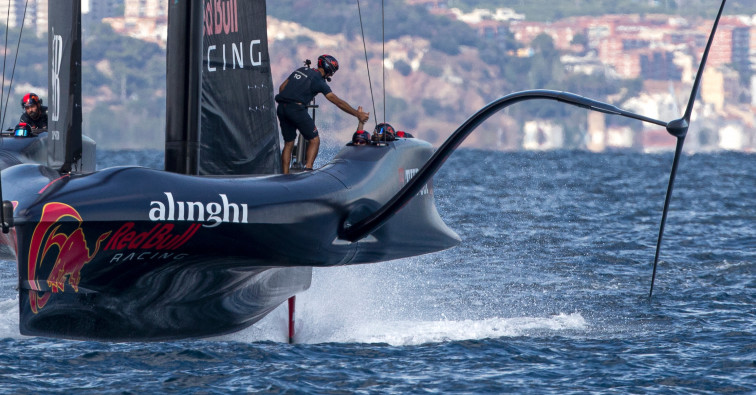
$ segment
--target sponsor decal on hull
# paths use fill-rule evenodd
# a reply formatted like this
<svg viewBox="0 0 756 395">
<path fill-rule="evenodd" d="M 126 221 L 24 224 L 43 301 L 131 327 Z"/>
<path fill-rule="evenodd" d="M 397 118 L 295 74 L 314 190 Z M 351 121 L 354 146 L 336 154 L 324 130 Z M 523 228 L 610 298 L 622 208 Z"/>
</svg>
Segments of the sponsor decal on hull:
<svg viewBox="0 0 756 395">
<path fill-rule="evenodd" d="M 176 226 L 170 223 L 163 223 L 157 224 L 149 230 L 142 232 L 134 231 L 135 222 L 128 222 L 115 232 L 103 249 L 105 251 L 116 251 L 127 250 L 112 255 L 108 263 L 120 263 L 132 261 L 155 261 L 160 260 L 165 261 L 182 259 L 189 255 L 184 253 L 176 253 L 175 251 L 188 242 L 202 225 L 194 223 L 182 232 L 175 230 Z"/>
<path fill-rule="evenodd" d="M 118 253 L 113 255 L 108 262 L 111 263 L 120 263 L 136 261 L 155 261 L 159 260 L 164 261 L 178 261 L 190 255 L 185 253 L 163 252 L 146 251 L 144 252 Z"/>
<path fill-rule="evenodd" d="M 169 223 L 156 225 L 150 230 L 143 232 L 138 232 L 134 230 L 135 222 L 128 222 L 116 231 L 103 249 L 107 251 L 128 249 L 131 250 L 146 250 L 150 249 L 159 250 L 176 250 L 190 240 L 199 228 L 200 224 L 191 224 L 188 229 L 182 233 L 174 231 L 175 226 Z"/>
<path fill-rule="evenodd" d="M 201 226 L 210 228 L 215 227 L 222 223 L 248 223 L 248 205 L 243 203 L 231 203 L 225 194 L 219 194 L 220 201 L 206 203 L 202 202 L 184 201 L 179 201 L 175 200 L 173 194 L 169 192 L 164 192 L 166 199 L 165 201 L 158 200 L 150 202 L 149 220 L 154 221 L 178 221 L 207 222 Z"/>
<path fill-rule="evenodd" d="M 399 171 L 400 180 L 402 187 L 408 183 L 418 172 L 419 170 L 418 168 L 406 169 L 400 168 Z M 427 195 L 431 193 L 431 189 L 428 184 L 425 184 L 416 196 Z"/>
<path fill-rule="evenodd" d="M 30 288 L 29 293 L 31 310 L 36 313 L 46 305 L 52 293 L 64 292 L 66 281 L 76 293 L 80 280 L 80 273 L 83 266 L 92 260 L 100 249 L 101 243 L 107 239 L 111 232 L 105 232 L 96 239 L 94 250 L 90 252 L 86 237 L 81 226 L 83 220 L 80 214 L 72 207 L 63 203 L 54 202 L 46 204 L 43 208 L 40 220 L 32 234 L 27 265 L 27 271 Z M 39 282 L 43 271 L 43 264 L 47 257 L 55 256 L 53 265 L 45 282 L 52 292 L 45 291 Z M 76 228 L 72 231 L 61 231 L 61 227 L 70 230 L 71 218 L 75 220 Z"/>
<path fill-rule="evenodd" d="M 202 224 L 193 223 L 183 230 L 178 230 L 174 223 L 159 223 L 144 232 L 135 230 L 136 225 L 133 221 L 125 223 L 115 232 L 109 231 L 102 234 L 96 239 L 92 250 L 82 227 L 83 219 L 77 210 L 64 203 L 55 202 L 46 204 L 43 208 L 40 220 L 32 234 L 27 264 L 27 272 L 29 283 L 29 296 L 31 309 L 35 314 L 46 305 L 53 293 L 64 292 L 67 284 L 77 293 L 81 279 L 81 269 L 101 251 L 111 251 L 115 254 L 106 262 L 117 263 L 136 261 L 172 261 L 184 259 L 188 254 L 176 252 L 193 237 Z M 223 222 L 246 220 L 246 204 L 241 208 L 221 194 L 221 203 L 210 203 L 201 207 L 188 202 L 186 207 L 195 209 L 186 211 L 187 215 L 196 215 L 197 220 L 210 222 L 206 226 L 211 227 Z M 184 211 L 178 206 L 184 202 L 173 202 L 169 193 L 170 205 L 166 209 L 168 218 L 183 218 Z M 47 270 L 53 260 L 52 268 L 46 278 Z M 42 281 L 47 281 L 44 288 Z"/>
</svg>

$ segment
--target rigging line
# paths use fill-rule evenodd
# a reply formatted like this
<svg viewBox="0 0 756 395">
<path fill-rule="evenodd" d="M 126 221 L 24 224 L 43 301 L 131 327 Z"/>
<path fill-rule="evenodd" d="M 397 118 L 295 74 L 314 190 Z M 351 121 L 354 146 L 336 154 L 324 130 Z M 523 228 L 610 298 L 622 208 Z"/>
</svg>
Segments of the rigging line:
<svg viewBox="0 0 756 395">
<path fill-rule="evenodd" d="M 382 0 L 381 4 L 382 18 L 382 73 L 383 83 L 382 81 L 383 89 L 383 123 L 387 122 L 386 121 L 386 96 L 385 73 L 385 13 L 384 0 Z"/>
<path fill-rule="evenodd" d="M 367 70 L 369 86 L 373 108 L 373 112 L 374 116 L 377 116 L 373 91 L 369 67 L 367 52 L 365 38 L 364 29 L 362 19 L 361 9 L 359 0 L 357 0 L 359 17 L 362 36 L 363 45 Z"/>
<path fill-rule="evenodd" d="M 5 37 L 5 41 L 3 55 L 3 61 L 2 82 L 2 86 L 0 90 L 0 103 L 2 103 L 4 99 L 5 93 L 5 69 L 7 54 L 7 44 L 9 32 L 9 25 L 11 4 L 11 0 L 8 0 L 8 7 L 6 21 Z M 3 126 L 4 122 L 4 115 L 0 120 L 0 130 Z M 10 90 L 9 93 L 10 96 Z"/>
<path fill-rule="evenodd" d="M 9 33 L 9 27 L 11 0 L 8 1 L 8 9 L 6 21 L 6 27 L 3 62 L 2 83 L 0 91 L 0 104 L 5 92 L 4 88 L 5 80 L 5 70 L 7 55 L 7 44 Z M 5 203 L 2 199 L 2 184 L 0 178 L 0 227 L 3 233 L 9 233 L 9 227 L 5 217 Z M 4 115 L 0 120 L 0 130 L 4 122 Z M 9 88 L 8 97 L 10 96 L 10 86 Z M 4 110 L 5 113 L 8 110 Z M 18 47 L 17 52 L 18 54 Z"/>
<path fill-rule="evenodd" d="M 26 0 L 23 17 L 18 39 L 16 53 L 14 60 L 8 91 L 8 95 L 5 99 L 4 111 L 2 117 L 0 121 L 0 129 L 4 123 L 7 112 L 8 105 L 7 105 L 10 98 L 11 91 L 14 78 L 15 70 L 17 63 L 18 57 L 20 50 L 20 44 L 23 31 L 25 24 L 25 19 L 27 12 L 29 0 Z M 42 111 L 41 104 L 39 110 Z"/>
</svg>

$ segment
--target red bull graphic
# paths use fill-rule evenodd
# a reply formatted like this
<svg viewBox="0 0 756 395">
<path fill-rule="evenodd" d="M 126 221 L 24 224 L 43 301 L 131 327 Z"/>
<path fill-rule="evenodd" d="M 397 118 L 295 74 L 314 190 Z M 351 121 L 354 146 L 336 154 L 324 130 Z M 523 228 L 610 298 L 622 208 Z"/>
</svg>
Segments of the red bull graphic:
<svg viewBox="0 0 756 395">
<path fill-rule="evenodd" d="M 150 230 L 143 232 L 138 232 L 134 230 L 135 222 L 129 222 L 120 227 L 110 239 L 103 250 L 118 250 L 127 249 L 132 250 L 145 249 L 152 249 L 161 251 L 166 250 L 175 250 L 182 246 L 191 238 L 202 225 L 196 223 L 189 226 L 187 230 L 182 233 L 174 232 L 174 225 L 169 223 L 156 225 Z"/>
<path fill-rule="evenodd" d="M 66 204 L 57 202 L 46 204 L 43 208 L 40 220 L 32 235 L 27 266 L 30 290 L 29 292 L 31 309 L 35 314 L 46 305 L 51 293 L 64 292 L 66 280 L 77 293 L 80 280 L 80 272 L 84 265 L 92 260 L 99 250 L 101 243 L 107 239 L 111 232 L 105 232 L 97 238 L 94 251 L 90 253 L 86 238 L 81 225 L 83 221 L 79 213 L 72 207 Z M 49 254 L 53 254 L 57 249 L 57 255 L 47 280 L 47 284 L 51 292 L 47 292 L 39 283 L 40 273 L 43 263 Z M 76 229 L 68 233 L 59 230 L 67 221 L 62 221 L 67 218 L 72 218 L 78 222 Z"/>
<path fill-rule="evenodd" d="M 251 39 L 250 34 L 244 32 L 246 27 L 248 31 L 249 26 L 243 25 L 240 33 L 239 18 L 240 14 L 237 0 L 206 0 L 204 11 L 204 18 L 205 52 L 204 56 L 205 70 L 210 73 L 218 71 L 235 70 L 240 70 L 263 66 L 262 57 L 263 51 L 267 52 L 263 47 L 264 38 Z M 244 23 L 245 7 L 249 8 L 249 4 L 242 3 L 242 23 Z"/>
<path fill-rule="evenodd" d="M 175 251 L 188 242 L 202 225 L 198 224 L 191 224 L 185 231 L 176 230 L 177 226 L 173 224 L 157 224 L 149 230 L 142 232 L 134 230 L 137 225 L 133 222 L 127 222 L 116 231 L 105 246 L 102 251 L 119 251 L 107 258 L 109 263 L 119 263 L 139 261 L 177 261 L 185 258 L 189 255 Z"/>
<path fill-rule="evenodd" d="M 160 261 L 181 260 L 189 254 L 176 252 L 181 247 L 187 243 L 195 234 L 202 224 L 193 223 L 185 231 L 175 230 L 175 224 L 157 224 L 149 230 L 140 233 L 134 230 L 136 224 L 130 221 L 119 228 L 108 241 L 102 251 L 119 251 L 108 258 L 108 263 L 120 263 L 134 261 Z"/>
<path fill-rule="evenodd" d="M 205 5 L 205 14 L 204 21 L 205 27 L 204 31 L 207 36 L 218 34 L 226 34 L 238 32 L 238 13 L 237 0 L 208 0 Z"/>
</svg>

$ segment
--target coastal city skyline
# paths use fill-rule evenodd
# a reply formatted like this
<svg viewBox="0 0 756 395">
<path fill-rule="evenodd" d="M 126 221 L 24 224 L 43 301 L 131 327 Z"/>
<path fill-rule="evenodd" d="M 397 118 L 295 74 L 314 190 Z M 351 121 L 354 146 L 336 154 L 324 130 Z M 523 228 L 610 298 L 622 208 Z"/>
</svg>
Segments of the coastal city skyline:
<svg viewBox="0 0 756 395">
<path fill-rule="evenodd" d="M 615 105 L 659 119 L 673 119 L 679 116 L 679 108 L 685 106 L 712 21 L 701 18 L 686 18 L 674 15 L 646 14 L 583 16 L 570 17 L 549 22 L 530 21 L 512 9 L 502 8 L 494 10 L 480 9 L 465 12 L 449 6 L 446 0 L 406 0 L 409 5 L 425 6 L 431 13 L 464 22 L 485 39 L 497 41 L 511 34 L 521 47 L 509 50 L 511 56 L 525 58 L 534 56 L 533 41 L 542 34 L 551 37 L 566 71 L 588 75 L 603 75 L 613 79 L 642 80 L 643 86 L 638 95 Z M 756 76 L 752 76 L 756 55 L 756 15 L 729 15 L 722 18 L 704 76 L 694 117 L 703 115 L 704 121 L 696 124 L 696 133 L 703 137 L 689 142 L 690 149 L 699 150 L 719 149 L 749 151 L 756 149 Z M 90 21 L 101 21 L 111 26 L 117 33 L 165 46 L 167 31 L 167 0 L 103 0 L 82 2 L 83 19 Z M 585 132 L 585 148 L 595 151 L 608 149 L 639 148 L 647 152 L 673 149 L 674 143 L 662 128 L 652 125 L 644 125 L 642 130 L 625 125 L 612 125 L 603 114 L 589 114 Z M 534 119 L 522 125 L 520 149 L 557 149 L 563 146 L 566 133 L 562 125 L 549 119 Z M 47 31 L 46 0 L 30 0 L 27 11 L 27 23 L 40 35 Z M 9 23 L 12 27 L 20 24 L 25 0 L 12 0 Z M 295 27 L 284 39 L 312 33 Z M 269 30 L 276 30 L 283 22 L 270 17 Z M 269 34 L 269 42 L 280 41 L 282 36 Z M 6 5 L 0 5 L 0 15 L 9 12 Z M 388 67 L 395 63 L 388 59 Z"/>
</svg>

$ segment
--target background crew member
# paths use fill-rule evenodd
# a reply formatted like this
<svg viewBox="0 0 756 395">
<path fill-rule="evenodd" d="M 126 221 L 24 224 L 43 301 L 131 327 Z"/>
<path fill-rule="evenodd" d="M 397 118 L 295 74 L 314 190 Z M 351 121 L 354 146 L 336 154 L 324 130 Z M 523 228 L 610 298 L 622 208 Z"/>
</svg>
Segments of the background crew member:
<svg viewBox="0 0 756 395">
<path fill-rule="evenodd" d="M 24 111 L 20 118 L 20 122 L 24 122 L 32 127 L 32 129 L 47 129 L 48 123 L 47 107 L 42 105 L 42 101 L 36 93 L 28 93 L 21 99 L 21 104 Z"/>
</svg>

